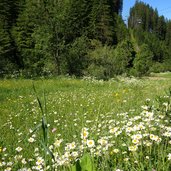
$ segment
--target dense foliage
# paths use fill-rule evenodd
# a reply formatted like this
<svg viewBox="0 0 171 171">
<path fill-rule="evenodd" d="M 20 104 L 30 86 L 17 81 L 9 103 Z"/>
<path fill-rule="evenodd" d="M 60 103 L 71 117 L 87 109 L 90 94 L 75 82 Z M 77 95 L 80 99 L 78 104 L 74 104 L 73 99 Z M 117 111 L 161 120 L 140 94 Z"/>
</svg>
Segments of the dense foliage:
<svg viewBox="0 0 171 171">
<path fill-rule="evenodd" d="M 140 76 L 152 72 L 168 71 L 171 67 L 171 21 L 167 20 L 163 16 L 159 16 L 157 10 L 140 1 L 136 1 L 135 5 L 130 10 L 130 14 L 127 28 L 121 16 L 123 3 L 123 0 L 108 0 L 106 1 L 100 0 L 14 0 L 1 0 L 0 5 L 0 77 L 17 71 L 23 77 L 54 75 L 64 75 L 66 74 L 78 76 L 88 75 L 106 79 L 122 73 L 138 75 Z M 148 63 L 148 66 L 139 67 L 143 64 Z M 147 52 L 143 52 L 146 45 Z"/>
<path fill-rule="evenodd" d="M 163 17 L 165 16 L 159 16 L 157 9 L 154 10 L 153 8 L 146 4 L 140 1 L 136 1 L 135 5 L 134 7 L 130 9 L 130 15 L 128 21 L 128 28 L 132 29 L 132 36 L 134 39 L 136 47 L 138 52 L 143 50 L 141 48 L 143 44 L 146 44 L 150 50 L 152 54 L 152 63 L 153 63 L 150 68 L 149 66 L 149 71 L 158 72 L 163 71 L 170 70 L 171 52 L 170 47 L 171 35 L 170 37 L 171 31 L 171 21 Z"/>
</svg>

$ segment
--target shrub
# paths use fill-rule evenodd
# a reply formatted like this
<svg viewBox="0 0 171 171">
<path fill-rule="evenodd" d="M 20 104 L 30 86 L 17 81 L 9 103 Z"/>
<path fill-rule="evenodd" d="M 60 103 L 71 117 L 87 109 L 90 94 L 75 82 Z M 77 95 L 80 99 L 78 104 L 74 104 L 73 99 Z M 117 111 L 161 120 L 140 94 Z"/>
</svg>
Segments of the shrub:
<svg viewBox="0 0 171 171">
<path fill-rule="evenodd" d="M 149 48 L 148 45 L 144 44 L 141 47 L 140 51 L 137 54 L 135 59 L 133 63 L 134 63 L 134 67 L 136 72 L 136 75 L 139 76 L 148 75 L 151 67 L 152 65 L 153 54 Z"/>
</svg>

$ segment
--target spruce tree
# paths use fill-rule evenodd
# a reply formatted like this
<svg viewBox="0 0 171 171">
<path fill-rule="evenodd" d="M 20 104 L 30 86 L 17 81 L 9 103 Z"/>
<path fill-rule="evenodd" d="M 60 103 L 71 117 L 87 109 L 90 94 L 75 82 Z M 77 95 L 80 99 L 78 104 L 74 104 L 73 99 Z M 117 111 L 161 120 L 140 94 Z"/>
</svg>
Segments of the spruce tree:
<svg viewBox="0 0 171 171">
<path fill-rule="evenodd" d="M 19 0 L 1 0 L 0 5 L 0 38 L 1 36 L 0 43 L 0 57 L 1 59 L 0 70 L 3 70 L 1 71 L 12 73 L 16 68 L 15 66 L 19 65 L 20 62 L 16 53 L 17 50 L 11 33 L 12 28 L 16 21 L 17 15 L 18 17 L 18 13 L 19 3 L 18 5 Z"/>
<path fill-rule="evenodd" d="M 100 40 L 104 45 L 104 43 L 111 44 L 113 43 L 114 33 L 114 24 L 112 16 L 110 14 L 110 7 L 107 1 L 99 0 L 94 0 L 91 14 L 90 25 L 90 31 L 92 35 L 92 38 L 95 39 Z"/>
<path fill-rule="evenodd" d="M 171 23 L 170 19 L 167 23 L 166 36 L 166 43 L 170 50 L 171 48 Z"/>
</svg>

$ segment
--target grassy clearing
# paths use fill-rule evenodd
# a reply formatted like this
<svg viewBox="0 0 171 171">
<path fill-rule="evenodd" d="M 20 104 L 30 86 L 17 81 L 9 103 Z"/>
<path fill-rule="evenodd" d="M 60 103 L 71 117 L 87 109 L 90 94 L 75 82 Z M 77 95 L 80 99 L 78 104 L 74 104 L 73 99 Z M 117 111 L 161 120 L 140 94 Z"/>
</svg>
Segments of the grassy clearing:
<svg viewBox="0 0 171 171">
<path fill-rule="evenodd" d="M 167 72 L 167 79 L 140 79 L 118 78 L 118 80 L 103 81 L 99 81 L 88 78 L 80 80 L 67 78 L 40 80 L 1 80 L 0 83 L 0 147 L 0 164 L 1 170 L 19 170 L 25 168 L 32 170 L 72 170 L 70 171 L 85 170 L 91 171 L 98 170 L 145 170 L 161 170 L 165 171 L 171 169 L 170 155 L 171 146 L 170 135 L 171 130 L 168 117 L 170 110 L 170 96 L 165 96 L 171 85 L 171 74 Z M 43 125 L 48 128 L 48 140 L 47 145 L 45 144 L 42 130 L 47 130 L 37 126 L 42 124 L 42 116 L 40 108 L 37 101 L 36 96 L 40 99 L 47 123 Z M 49 149 L 53 154 L 53 159 L 47 153 Z M 36 88 L 37 94 L 33 90 L 33 81 Z M 43 96 L 43 91 L 45 91 L 46 105 Z M 158 77 L 165 77 L 164 73 Z M 164 98 L 156 98 L 160 96 Z"/>
<path fill-rule="evenodd" d="M 171 75 L 170 72 L 166 72 L 162 73 L 152 73 L 151 76 L 153 77 L 157 77 L 162 79 L 166 78 L 165 79 L 167 78 L 170 79 Z"/>
</svg>

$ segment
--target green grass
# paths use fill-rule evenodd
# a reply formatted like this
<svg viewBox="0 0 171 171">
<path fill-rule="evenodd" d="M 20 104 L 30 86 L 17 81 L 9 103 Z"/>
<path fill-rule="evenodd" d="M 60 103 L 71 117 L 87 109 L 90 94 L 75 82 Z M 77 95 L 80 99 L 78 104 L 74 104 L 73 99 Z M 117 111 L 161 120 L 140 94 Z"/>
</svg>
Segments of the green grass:
<svg viewBox="0 0 171 171">
<path fill-rule="evenodd" d="M 171 85 L 171 73 L 165 74 L 158 74 L 154 76 L 160 79 L 155 79 L 143 78 L 145 79 L 124 78 L 120 77 L 116 80 L 111 80 L 106 82 L 94 80 L 89 78 L 85 79 L 59 78 L 54 79 L 30 80 L 19 79 L 17 80 L 0 80 L 0 162 L 0 167 L 4 170 L 7 168 L 12 168 L 12 170 L 18 170 L 22 168 L 32 168 L 32 170 L 38 170 L 38 165 L 43 170 L 47 169 L 52 170 L 52 163 L 50 155 L 46 155 L 48 147 L 56 157 L 54 167 L 58 170 L 76 170 L 76 159 L 80 159 L 77 163 L 77 171 L 79 166 L 82 169 L 87 167 L 85 163 L 87 160 L 90 166 L 87 170 L 114 170 L 118 169 L 125 170 L 150 170 L 154 169 L 158 170 L 171 169 L 170 161 L 166 159 L 170 149 L 169 138 L 162 141 L 163 145 L 153 143 L 154 147 L 147 149 L 142 145 L 138 145 L 140 152 L 131 152 L 127 149 L 131 144 L 131 138 L 123 132 L 125 125 L 131 120 L 135 125 L 138 121 L 133 119 L 136 116 L 141 116 L 141 122 L 143 122 L 141 114 L 142 110 L 141 106 L 147 105 L 147 99 L 151 99 L 149 105 L 155 106 L 154 109 L 149 109 L 154 111 L 156 122 L 150 122 L 151 128 L 147 125 L 149 133 L 160 136 L 161 130 L 156 123 L 165 124 L 157 116 L 166 114 L 166 112 L 156 100 L 157 97 L 165 95 Z M 94 141 L 97 146 L 99 138 L 105 138 L 113 142 L 101 156 L 98 156 L 87 147 L 81 151 L 79 147 L 81 144 L 81 131 L 84 127 L 88 128 L 88 139 Z M 43 141 L 43 130 L 40 126 L 35 132 L 31 133 L 30 129 L 34 130 L 38 125 L 42 123 L 42 115 L 36 97 L 40 99 L 43 111 L 47 107 L 46 115 L 48 130 L 48 143 L 47 148 L 42 145 Z M 69 161 L 59 167 L 57 164 L 61 163 L 60 158 L 66 151 L 65 149 L 66 145 L 75 141 L 75 146 L 69 153 Z M 117 137 L 114 136 L 109 138 L 109 130 L 117 126 L 122 133 Z M 63 140 L 58 148 L 53 143 L 58 140 Z M 75 157 L 70 155 L 73 151 L 78 153 Z M 15 149 L 20 146 L 23 150 L 19 152 Z M 114 149 L 119 149 L 119 153 L 115 154 Z M 43 92 L 45 92 L 46 104 L 43 96 Z M 31 136 L 35 142 L 29 142 Z M 34 84 L 37 93 L 32 89 Z M 166 99 L 160 98 L 161 103 Z M 161 113 L 159 112 L 156 108 L 161 109 Z M 41 159 L 39 164 L 35 162 Z M 144 159 L 150 157 L 149 161 Z M 140 134 L 140 130 L 135 133 Z"/>
<path fill-rule="evenodd" d="M 150 74 L 155 77 L 166 78 L 171 79 L 171 75 L 170 72 L 166 72 L 162 73 L 156 73 Z"/>
</svg>

